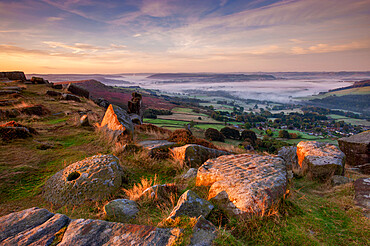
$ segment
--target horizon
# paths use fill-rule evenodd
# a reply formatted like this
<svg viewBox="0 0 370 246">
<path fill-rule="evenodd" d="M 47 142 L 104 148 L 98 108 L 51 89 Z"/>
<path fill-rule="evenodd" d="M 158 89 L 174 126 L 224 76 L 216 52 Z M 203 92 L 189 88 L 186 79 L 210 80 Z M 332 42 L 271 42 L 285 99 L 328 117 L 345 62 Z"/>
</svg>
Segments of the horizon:
<svg viewBox="0 0 370 246">
<path fill-rule="evenodd" d="M 115 1 L 77 0 L 60 1 L 52 0 L 31 0 L 9 1 L 0 0 L 0 65 L 3 70 L 19 70 L 29 74 L 112 74 L 135 73 L 257 73 L 296 72 L 364 72 L 370 70 L 370 1 L 331 0 L 327 1 L 311 0 L 257 0 L 253 1 L 229 0 L 186 1 L 170 0 Z"/>
</svg>

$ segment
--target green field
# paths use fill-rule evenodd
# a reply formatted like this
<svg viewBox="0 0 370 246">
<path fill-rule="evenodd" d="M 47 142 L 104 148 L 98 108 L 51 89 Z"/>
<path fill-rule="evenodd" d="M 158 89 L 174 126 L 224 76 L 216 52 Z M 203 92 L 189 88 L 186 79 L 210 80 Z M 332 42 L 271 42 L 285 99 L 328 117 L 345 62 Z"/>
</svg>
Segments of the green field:
<svg viewBox="0 0 370 246">
<path fill-rule="evenodd" d="M 357 125 L 370 126 L 370 122 L 366 120 L 362 119 L 358 119 L 350 118 L 344 116 L 332 114 L 328 115 L 327 116 L 337 121 L 343 121 L 348 124 Z"/>
</svg>

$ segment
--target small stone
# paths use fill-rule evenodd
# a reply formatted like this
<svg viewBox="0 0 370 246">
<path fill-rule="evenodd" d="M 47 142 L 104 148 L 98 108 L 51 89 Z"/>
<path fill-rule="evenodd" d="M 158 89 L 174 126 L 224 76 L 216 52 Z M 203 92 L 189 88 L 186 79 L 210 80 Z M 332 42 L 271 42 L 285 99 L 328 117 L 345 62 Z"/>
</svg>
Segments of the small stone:
<svg viewBox="0 0 370 246">
<path fill-rule="evenodd" d="M 197 169 L 195 168 L 191 168 L 183 175 L 182 176 L 183 179 L 188 179 L 195 178 L 197 175 Z"/>
<path fill-rule="evenodd" d="M 206 200 L 201 198 L 194 192 L 190 190 L 189 190 L 180 196 L 182 197 L 180 197 L 176 206 L 172 211 L 168 218 L 169 219 L 174 219 L 177 217 L 181 216 L 198 217 L 202 215 L 205 217 L 209 214 L 214 207 L 210 202 Z"/>
<path fill-rule="evenodd" d="M 126 199 L 117 199 L 112 201 L 111 201 L 106 205 L 104 206 L 104 210 L 108 218 L 118 222 L 122 222 L 124 223 L 129 221 L 134 218 L 139 211 L 138 204 L 134 201 Z"/>
<path fill-rule="evenodd" d="M 349 183 L 355 181 L 351 178 L 350 178 L 343 176 L 337 175 L 335 175 L 331 177 L 331 182 L 333 186 L 337 186 Z"/>
<path fill-rule="evenodd" d="M 195 225 L 193 228 L 193 234 L 191 239 L 190 246 L 211 246 L 213 242 L 213 241 L 217 236 L 217 229 L 212 223 L 207 220 L 201 215 L 202 216 L 199 216 Z"/>
<path fill-rule="evenodd" d="M 80 119 L 80 125 L 83 126 L 90 126 L 89 119 L 88 120 L 88 115 L 84 114 L 86 115 L 83 115 Z"/>
</svg>

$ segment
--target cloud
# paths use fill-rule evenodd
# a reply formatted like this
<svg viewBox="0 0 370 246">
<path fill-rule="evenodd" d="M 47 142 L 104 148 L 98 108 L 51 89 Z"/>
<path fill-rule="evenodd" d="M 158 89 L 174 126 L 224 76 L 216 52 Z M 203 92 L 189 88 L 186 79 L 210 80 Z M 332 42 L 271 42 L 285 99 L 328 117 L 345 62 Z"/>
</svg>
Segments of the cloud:
<svg viewBox="0 0 370 246">
<path fill-rule="evenodd" d="M 42 42 L 53 48 L 62 48 L 66 49 L 73 50 L 73 53 L 78 53 L 88 51 L 95 51 L 105 49 L 105 48 L 88 44 L 82 43 L 76 43 L 72 45 L 69 45 L 61 42 L 47 41 Z"/>
<path fill-rule="evenodd" d="M 134 34 L 133 37 L 139 37 L 143 35 L 139 33 L 138 33 L 136 34 Z"/>
<path fill-rule="evenodd" d="M 47 20 L 48 21 L 52 22 L 59 21 L 63 20 L 65 18 L 59 17 L 48 17 Z"/>
<path fill-rule="evenodd" d="M 292 54 L 300 54 L 298 55 L 305 54 L 323 53 L 338 52 L 356 50 L 367 48 L 370 48 L 370 40 L 366 40 L 364 41 L 355 41 L 350 43 L 344 44 L 334 45 L 326 44 L 322 43 L 310 46 L 306 48 L 302 47 L 296 46 L 291 49 Z"/>
</svg>

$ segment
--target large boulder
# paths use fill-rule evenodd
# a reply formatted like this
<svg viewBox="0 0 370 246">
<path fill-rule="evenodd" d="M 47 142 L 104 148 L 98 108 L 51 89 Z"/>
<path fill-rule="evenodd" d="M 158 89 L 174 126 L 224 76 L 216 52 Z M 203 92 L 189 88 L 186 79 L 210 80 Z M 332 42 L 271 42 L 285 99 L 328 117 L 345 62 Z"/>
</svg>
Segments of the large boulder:
<svg viewBox="0 0 370 246">
<path fill-rule="evenodd" d="M 0 245 L 12 246 L 15 245 L 61 245 L 65 246 L 76 245 L 137 245 L 146 246 L 161 245 L 165 246 L 174 244 L 181 234 L 181 230 L 174 228 L 156 228 L 151 226 L 123 224 L 114 222 L 109 222 L 100 220 L 82 219 L 71 220 L 65 215 L 51 213 L 45 209 L 33 208 L 29 209 L 7 215 L 0 218 Z M 57 239 L 56 235 L 60 235 Z"/>
<path fill-rule="evenodd" d="M 24 81 L 26 80 L 26 76 L 25 76 L 24 72 L 18 71 L 14 71 L 10 72 L 0 72 L 0 78 L 8 78 L 10 80 L 19 80 Z"/>
<path fill-rule="evenodd" d="M 101 123 L 101 129 L 103 129 L 112 140 L 116 141 L 120 141 L 121 139 L 132 138 L 134 133 L 134 126 L 129 116 L 126 111 L 119 107 L 111 104 L 107 109 L 105 113 L 104 117 Z"/>
<path fill-rule="evenodd" d="M 217 229 L 212 223 L 207 220 L 202 216 L 199 216 L 196 223 L 193 228 L 193 234 L 191 239 L 190 246 L 209 246 L 213 245 L 213 241 L 217 236 Z"/>
<path fill-rule="evenodd" d="M 67 85 L 67 91 L 68 91 L 78 96 L 84 97 L 88 99 L 89 97 L 89 91 L 88 91 L 85 89 L 75 84 L 71 83 Z"/>
<path fill-rule="evenodd" d="M 15 139 L 22 138 L 22 139 L 30 137 L 34 134 L 37 134 L 36 130 L 30 127 L 27 127 L 14 121 L 11 121 L 4 124 L 0 125 L 0 139 L 7 141 Z"/>
<path fill-rule="evenodd" d="M 331 178 L 334 174 L 337 175 L 342 175 L 344 171 L 344 167 L 345 155 L 340 150 L 337 146 L 327 143 L 320 142 L 314 141 L 306 141 L 308 142 L 300 141 L 297 146 L 297 152 L 299 168 L 293 171 L 300 175 L 306 175 L 312 179 L 326 180 Z"/>
<path fill-rule="evenodd" d="M 126 199 L 117 199 L 112 201 L 111 201 L 107 204 L 104 206 L 104 210 L 108 218 L 118 222 L 127 222 L 135 217 L 139 210 L 137 203 L 134 201 Z"/>
<path fill-rule="evenodd" d="M 206 200 L 201 198 L 194 192 L 190 190 L 187 190 L 179 199 L 177 204 L 170 214 L 168 218 L 168 219 L 172 220 L 180 216 L 196 217 L 197 218 L 202 215 L 202 216 L 206 217 L 211 211 L 214 207 L 210 202 Z"/>
<path fill-rule="evenodd" d="M 149 151 L 149 155 L 153 156 L 157 156 L 157 155 L 159 152 L 168 151 L 168 149 L 173 147 L 177 145 L 177 143 L 168 141 L 166 140 L 147 140 L 145 141 L 139 142 L 138 145 L 148 150 Z"/>
<path fill-rule="evenodd" d="M 359 178 L 361 179 L 357 179 L 354 183 L 355 197 L 355 204 L 362 208 L 364 213 L 366 217 L 370 218 L 370 178 Z"/>
<path fill-rule="evenodd" d="M 284 160 L 287 167 L 287 170 L 291 170 L 294 168 L 296 169 L 298 165 L 297 151 L 297 147 L 293 146 L 283 146 L 278 152 L 278 156 L 282 158 Z"/>
<path fill-rule="evenodd" d="M 53 241 L 57 232 L 68 224 L 70 220 L 66 215 L 56 214 L 51 213 L 45 209 L 31 208 L 22 211 L 9 214 L 0 218 L 0 245 L 50 245 Z"/>
<path fill-rule="evenodd" d="M 286 193 L 287 179 L 287 174 L 286 167 L 283 160 L 279 157 L 266 155 L 265 156 L 253 154 L 242 154 L 238 155 L 233 155 L 223 156 L 209 160 L 202 165 L 198 170 L 196 182 L 196 186 L 210 186 L 208 199 L 211 199 L 220 194 L 219 201 L 224 201 L 224 205 L 228 208 L 230 214 L 234 215 L 251 214 L 260 212 L 267 208 L 272 204 L 280 199 Z"/>
<path fill-rule="evenodd" d="M 121 186 L 122 182 L 123 170 L 119 163 L 118 158 L 112 155 L 96 155 L 72 164 L 57 173 L 48 179 L 44 187 L 43 194 L 46 200 L 53 203 L 62 205 L 67 204 L 79 204 L 86 200 L 100 200 L 105 198 L 115 192 Z"/>
<path fill-rule="evenodd" d="M 173 157 L 177 160 L 183 161 L 191 167 L 199 167 L 199 165 L 203 163 L 209 159 L 218 157 L 224 155 L 228 155 L 231 153 L 224 151 L 210 148 L 199 145 L 193 144 L 189 144 L 181 147 L 177 147 L 172 149 L 172 153 Z"/>
<path fill-rule="evenodd" d="M 351 167 L 353 167 L 357 169 L 361 172 L 365 174 L 370 174 L 370 131 L 366 131 L 349 137 L 339 139 L 338 141 L 339 147 L 344 153 L 346 156 L 346 164 Z"/>
</svg>

